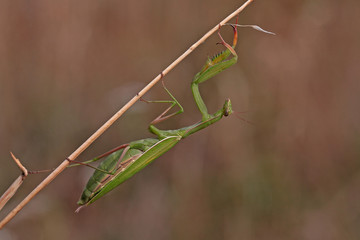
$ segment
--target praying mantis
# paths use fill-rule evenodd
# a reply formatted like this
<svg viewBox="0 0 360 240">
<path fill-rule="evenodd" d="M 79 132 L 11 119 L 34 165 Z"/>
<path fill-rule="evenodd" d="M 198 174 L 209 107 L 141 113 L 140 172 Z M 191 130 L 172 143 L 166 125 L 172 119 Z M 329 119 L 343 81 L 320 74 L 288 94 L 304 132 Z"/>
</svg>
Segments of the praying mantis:
<svg viewBox="0 0 360 240">
<path fill-rule="evenodd" d="M 172 103 L 169 107 L 154 120 L 149 124 L 149 131 L 157 137 L 138 140 L 120 146 L 104 154 L 85 163 L 96 161 L 105 157 L 106 158 L 98 167 L 88 181 L 84 190 L 77 204 L 81 206 L 75 211 L 77 212 L 82 208 L 93 203 L 100 198 L 131 177 L 177 144 L 182 139 L 215 123 L 224 117 L 226 117 L 233 113 L 230 99 L 226 99 L 223 107 L 213 114 L 208 113 L 207 108 L 199 92 L 199 84 L 213 77 L 236 63 L 238 57 L 234 49 L 237 43 L 238 34 L 236 26 L 242 26 L 235 24 L 231 24 L 234 34 L 232 46 L 225 42 L 219 31 L 218 34 L 221 40 L 220 44 L 226 47 L 225 50 L 208 59 L 200 72 L 196 74 L 191 83 L 191 88 L 195 102 L 202 116 L 200 121 L 192 125 L 174 130 L 161 130 L 154 126 L 154 125 L 167 119 L 184 111 L 181 105 L 165 86 L 163 82 L 163 87 L 172 100 L 164 101 L 151 101 L 158 102 Z M 176 113 L 166 114 L 175 106 L 181 108 Z M 261 29 L 260 31 L 267 32 Z"/>
</svg>

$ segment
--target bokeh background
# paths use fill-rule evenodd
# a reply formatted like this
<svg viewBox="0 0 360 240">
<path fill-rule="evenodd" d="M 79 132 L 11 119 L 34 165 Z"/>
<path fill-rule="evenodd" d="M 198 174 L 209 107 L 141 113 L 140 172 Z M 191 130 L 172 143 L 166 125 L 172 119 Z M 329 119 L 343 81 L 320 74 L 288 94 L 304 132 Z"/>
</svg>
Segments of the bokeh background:
<svg viewBox="0 0 360 240">
<path fill-rule="evenodd" d="M 240 16 L 239 23 L 257 24 L 278 34 L 274 37 L 249 29 L 240 29 L 237 50 L 240 59 L 237 64 L 201 86 L 201 90 L 211 112 L 220 108 L 227 97 L 232 99 L 234 109 L 251 124 L 234 115 L 186 139 L 127 182 L 78 214 L 74 214 L 77 200 L 92 170 L 82 167 L 67 170 L 60 175 L 18 214 L 0 233 L 1 240 L 36 239 L 230 239 L 360 239 L 360 111 L 359 50 L 360 34 L 358 30 L 360 5 L 359 1 L 316 0 L 289 0 L 266 1 L 255 0 Z M 4 191 L 20 173 L 8 154 L 11 150 L 31 170 L 54 168 L 155 76 L 207 31 L 244 2 L 233 0 L 202 0 L 74 1 L 21 1 L 1 0 L 0 6 L 0 192 Z M 167 86 L 184 106 L 185 113 L 159 125 L 162 129 L 173 129 L 192 124 L 201 118 L 191 95 L 190 82 L 208 57 L 223 49 L 217 36 L 213 35 L 165 78 Z M 166 106 L 139 102 L 80 156 L 79 160 L 87 160 L 118 145 L 150 136 L 146 127 Z M 28 177 L 19 191 L 0 214 L 1 219 L 44 178 L 45 174 Z M 159 84 L 146 95 L 145 99 L 167 99 L 164 91 Z M 224 27 L 221 31 L 227 42 L 232 40 L 231 27 Z"/>
</svg>

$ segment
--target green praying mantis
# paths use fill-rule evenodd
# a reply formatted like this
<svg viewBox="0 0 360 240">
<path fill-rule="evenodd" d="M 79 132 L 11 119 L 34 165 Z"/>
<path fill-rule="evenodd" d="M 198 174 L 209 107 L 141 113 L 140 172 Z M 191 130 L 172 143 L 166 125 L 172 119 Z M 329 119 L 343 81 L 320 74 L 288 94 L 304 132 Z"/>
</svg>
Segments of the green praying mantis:
<svg viewBox="0 0 360 240">
<path fill-rule="evenodd" d="M 156 124 L 183 112 L 183 108 L 177 100 L 163 84 L 164 88 L 172 100 L 166 101 L 151 101 L 154 102 L 161 102 L 172 103 L 169 107 L 154 120 L 149 124 L 149 131 L 154 134 L 157 138 L 148 138 L 135 141 L 120 146 L 98 157 L 86 162 L 86 164 L 107 157 L 100 164 L 88 181 L 84 190 L 77 204 L 81 206 L 75 211 L 78 212 L 82 208 L 94 202 L 134 175 L 177 144 L 182 139 L 215 123 L 224 117 L 226 117 L 233 113 L 230 99 L 226 99 L 223 107 L 213 114 L 208 113 L 207 108 L 199 92 L 199 84 L 213 77 L 236 63 L 238 57 L 234 49 L 236 45 L 238 35 L 236 26 L 242 26 L 235 24 L 231 24 L 234 34 L 232 46 L 225 42 L 218 31 L 221 43 L 226 49 L 207 60 L 201 71 L 196 74 L 191 83 L 191 88 L 195 102 L 202 116 L 201 120 L 193 125 L 174 130 L 161 130 L 154 126 Z M 167 113 L 175 106 L 181 108 L 176 112 L 169 114 Z M 259 31 L 258 26 L 249 26 L 255 28 Z M 261 29 L 259 30 L 267 32 Z"/>
</svg>

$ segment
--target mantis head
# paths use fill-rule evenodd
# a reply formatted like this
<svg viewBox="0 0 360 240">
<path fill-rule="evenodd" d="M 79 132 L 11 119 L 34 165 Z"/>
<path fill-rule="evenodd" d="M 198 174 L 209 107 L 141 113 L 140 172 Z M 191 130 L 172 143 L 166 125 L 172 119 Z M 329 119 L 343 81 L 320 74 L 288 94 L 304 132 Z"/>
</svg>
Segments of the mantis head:
<svg viewBox="0 0 360 240">
<path fill-rule="evenodd" d="M 225 116 L 226 117 L 233 113 L 232 107 L 230 99 L 226 99 L 225 102 L 224 106 L 223 107 L 223 112 L 222 110 L 223 116 Z"/>
</svg>

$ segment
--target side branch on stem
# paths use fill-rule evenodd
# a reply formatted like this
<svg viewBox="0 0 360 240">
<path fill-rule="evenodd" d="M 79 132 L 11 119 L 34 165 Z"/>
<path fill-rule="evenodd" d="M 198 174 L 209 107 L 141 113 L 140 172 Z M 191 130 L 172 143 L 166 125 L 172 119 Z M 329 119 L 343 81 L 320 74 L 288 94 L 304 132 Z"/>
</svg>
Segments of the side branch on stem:
<svg viewBox="0 0 360 240">
<path fill-rule="evenodd" d="M 27 177 L 29 173 L 27 169 L 21 164 L 20 160 L 16 158 L 12 152 L 10 152 L 11 156 L 22 172 L 22 173 L 10 186 L 0 198 L 0 211 L 5 205 L 12 197 L 16 192 L 23 182 L 26 177 Z"/>
</svg>

